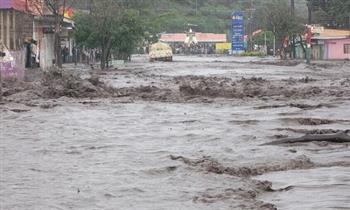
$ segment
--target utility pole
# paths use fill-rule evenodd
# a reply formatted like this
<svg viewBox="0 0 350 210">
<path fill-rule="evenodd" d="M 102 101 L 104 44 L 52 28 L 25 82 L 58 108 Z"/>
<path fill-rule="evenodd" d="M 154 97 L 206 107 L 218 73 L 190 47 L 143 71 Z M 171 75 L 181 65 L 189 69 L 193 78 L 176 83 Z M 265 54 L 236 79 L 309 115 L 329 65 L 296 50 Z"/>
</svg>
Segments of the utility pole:
<svg viewBox="0 0 350 210">
<path fill-rule="evenodd" d="M 273 46 L 273 55 L 275 58 L 276 54 L 276 29 L 274 25 L 273 33 L 274 31 L 273 35 L 274 33 Z"/>
<path fill-rule="evenodd" d="M 26 2 L 26 11 L 28 12 L 29 11 L 28 0 L 26 0 L 25 4 Z"/>
<path fill-rule="evenodd" d="M 4 48 L 1 39 L 0 42 L 0 101 L 2 101 L 2 94 L 3 96 L 2 89 L 2 71 L 3 59 L 6 55 L 4 51 L 3 53 Z"/>
<path fill-rule="evenodd" d="M 267 40 L 266 31 L 264 31 L 264 48 L 266 56 L 268 55 L 267 44 Z"/>
<path fill-rule="evenodd" d="M 253 31 L 253 11 L 256 10 L 252 7 L 254 7 L 253 0 L 250 0 L 250 7 L 249 12 L 250 10 L 249 25 L 249 50 L 252 51 L 253 49 L 253 41 L 252 37 Z"/>
<path fill-rule="evenodd" d="M 308 8 L 308 24 L 311 25 L 312 23 L 312 14 L 313 0 L 308 0 L 307 6 Z"/>
<path fill-rule="evenodd" d="M 197 17 L 198 11 L 198 0 L 196 0 L 196 11 L 195 9 L 196 13 L 195 13 Z"/>
<path fill-rule="evenodd" d="M 295 39 L 296 36 L 293 34 L 292 39 L 292 46 L 293 50 L 292 48 L 293 55 L 293 59 L 295 59 L 296 58 Z M 291 0 L 291 14 L 293 19 L 295 20 L 295 0 Z"/>
<path fill-rule="evenodd" d="M 295 0 L 291 0 L 291 14 L 294 18 L 295 14 Z"/>
<path fill-rule="evenodd" d="M 2 57 L 0 57 L 0 102 L 2 102 L 2 97 L 3 93 L 2 92 L 2 71 L 1 73 L 2 69 Z M 1 51 L 0 53 L 2 53 Z"/>
<path fill-rule="evenodd" d="M 90 4 L 88 5 L 89 7 L 89 14 L 93 13 L 92 12 L 92 6 L 93 8 L 92 4 L 93 6 L 93 0 L 90 0 Z"/>
</svg>

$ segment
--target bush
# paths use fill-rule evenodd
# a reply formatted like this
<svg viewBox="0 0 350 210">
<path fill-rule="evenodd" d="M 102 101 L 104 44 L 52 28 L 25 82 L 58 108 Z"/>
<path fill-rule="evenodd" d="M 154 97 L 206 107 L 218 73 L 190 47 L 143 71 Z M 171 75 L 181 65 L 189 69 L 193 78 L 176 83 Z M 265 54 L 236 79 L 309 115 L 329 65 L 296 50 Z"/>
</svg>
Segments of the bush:
<svg viewBox="0 0 350 210">
<path fill-rule="evenodd" d="M 249 52 L 245 52 L 239 55 L 242 56 L 249 56 L 258 57 L 262 57 L 266 55 L 262 52 L 251 51 Z"/>
</svg>

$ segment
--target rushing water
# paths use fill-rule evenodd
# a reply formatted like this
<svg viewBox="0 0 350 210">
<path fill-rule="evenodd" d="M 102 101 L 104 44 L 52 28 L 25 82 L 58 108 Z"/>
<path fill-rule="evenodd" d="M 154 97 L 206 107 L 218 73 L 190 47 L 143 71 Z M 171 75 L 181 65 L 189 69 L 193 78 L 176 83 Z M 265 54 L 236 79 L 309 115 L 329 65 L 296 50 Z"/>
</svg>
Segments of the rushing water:
<svg viewBox="0 0 350 210">
<path fill-rule="evenodd" d="M 258 160 L 274 160 L 274 153 L 287 159 L 288 155 L 283 148 L 262 148 L 257 145 L 262 141 L 261 136 L 254 138 L 256 126 L 230 122 L 239 119 L 246 120 L 253 116 L 257 120 L 264 119 L 258 127 L 268 136 L 268 127 L 279 124 L 272 119 L 277 116 L 274 112 L 249 111 L 247 107 L 233 107 L 226 105 L 193 105 L 177 104 L 141 103 L 139 104 L 105 104 L 90 106 L 67 104 L 48 111 L 37 109 L 24 113 L 2 112 L 1 169 L 1 209 L 197 209 L 201 208 L 214 209 L 225 209 L 229 207 L 228 203 L 216 203 L 209 205 L 193 203 L 191 198 L 206 190 L 212 188 L 218 191 L 228 188 L 238 188 L 241 184 L 238 178 L 197 172 L 188 169 L 180 163 L 169 159 L 169 155 L 180 155 L 197 158 L 208 154 L 226 164 L 241 165 Z M 343 207 L 349 205 L 349 168 L 333 168 L 308 171 L 281 172 L 273 177 L 266 175 L 265 179 L 276 181 L 283 180 L 284 184 L 297 186 L 292 192 L 277 194 L 273 202 L 282 200 L 281 209 L 292 209 L 297 200 L 306 201 L 305 206 L 309 207 L 317 203 L 318 209 L 329 209 L 324 207 Z M 300 204 L 300 209 L 309 209 Z M 318 194 L 312 199 L 306 197 Z"/>
<path fill-rule="evenodd" d="M 272 193 L 262 196 L 263 199 L 276 204 L 279 209 L 287 210 L 302 209 L 350 209 L 350 172 L 349 168 L 341 167 L 333 167 L 328 168 L 305 170 L 299 170 L 267 174 L 260 177 L 259 178 L 263 180 L 274 180 L 274 187 L 280 187 L 280 188 L 292 185 L 294 188 L 289 191 L 281 193 Z"/>
<path fill-rule="evenodd" d="M 2 209 L 182 209 L 197 209 L 201 206 L 192 202 L 193 197 L 209 188 L 219 189 L 229 187 L 236 188 L 239 184 L 235 178 L 231 177 L 208 175 L 189 171 L 182 167 L 174 171 L 170 167 L 182 165 L 169 159 L 170 154 L 189 156 L 214 155 L 224 156 L 232 153 L 237 137 L 244 132 L 232 132 L 234 126 L 228 122 L 236 108 L 209 107 L 194 105 L 151 104 L 124 104 L 122 105 L 103 105 L 88 107 L 72 105 L 59 107 L 49 111 L 37 110 L 20 114 L 9 112 L 2 113 L 2 130 L 1 153 L 2 160 L 1 181 L 1 201 Z"/>
<path fill-rule="evenodd" d="M 277 132 L 275 128 L 287 127 L 306 128 L 285 120 L 287 113 L 294 117 L 314 116 L 321 118 L 350 119 L 349 102 L 345 101 L 333 109 L 325 108 L 314 110 L 301 111 L 297 108 L 255 109 L 256 104 L 237 106 L 225 102 L 209 104 L 179 104 L 152 102 L 118 103 L 108 100 L 100 100 L 95 104 L 82 105 L 78 101 L 61 99 L 57 102 L 62 105 L 48 110 L 36 107 L 27 112 L 15 113 L 5 108 L 1 108 L 1 134 L 0 149 L 1 165 L 0 188 L 0 209 L 128 209 L 241 209 L 238 205 L 246 201 L 231 199 L 209 203 L 194 202 L 193 198 L 205 192 L 219 193 L 229 189 L 236 189 L 247 184 L 241 178 L 225 175 L 221 175 L 195 170 L 178 161 L 170 160 L 169 155 L 181 155 L 191 158 L 209 156 L 228 166 L 241 166 L 285 160 L 301 155 L 307 155 L 317 162 L 337 160 L 349 160 L 349 148 L 340 146 L 329 148 L 315 145 L 300 147 L 296 147 L 297 153 L 291 153 L 288 147 L 258 146 L 270 140 Z M 257 178 L 272 181 L 275 188 L 294 186 L 290 191 L 263 194 L 259 199 L 274 203 L 281 209 L 350 209 L 350 168 L 334 167 L 269 173 Z M 348 129 L 348 122 L 335 125 L 322 125 L 321 128 Z"/>
</svg>

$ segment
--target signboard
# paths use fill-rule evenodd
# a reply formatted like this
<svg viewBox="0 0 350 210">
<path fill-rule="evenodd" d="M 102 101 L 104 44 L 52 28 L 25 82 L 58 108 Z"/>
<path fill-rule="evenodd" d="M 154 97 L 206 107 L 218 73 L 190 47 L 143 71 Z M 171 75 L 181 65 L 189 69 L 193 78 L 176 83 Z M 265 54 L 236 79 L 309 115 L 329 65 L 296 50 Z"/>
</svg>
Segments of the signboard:
<svg viewBox="0 0 350 210">
<path fill-rule="evenodd" d="M 243 12 L 239 11 L 237 11 L 233 13 L 232 18 L 231 38 L 232 42 L 232 53 L 235 54 L 241 53 L 245 51 L 244 42 L 244 17 Z"/>
<path fill-rule="evenodd" d="M 229 43 L 216 43 L 216 48 L 215 46 L 216 52 L 216 53 L 221 54 L 222 54 L 226 53 L 230 51 L 232 46 L 231 45 L 233 44 Z"/>
</svg>

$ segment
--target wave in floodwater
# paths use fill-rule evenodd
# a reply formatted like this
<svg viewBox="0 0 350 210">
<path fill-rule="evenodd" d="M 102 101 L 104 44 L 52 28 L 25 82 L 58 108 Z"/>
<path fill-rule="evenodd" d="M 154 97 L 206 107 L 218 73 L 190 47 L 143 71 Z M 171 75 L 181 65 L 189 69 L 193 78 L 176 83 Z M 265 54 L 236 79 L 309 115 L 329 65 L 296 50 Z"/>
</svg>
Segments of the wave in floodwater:
<svg viewBox="0 0 350 210">
<path fill-rule="evenodd" d="M 300 170 L 280 172 L 276 172 L 260 176 L 259 179 L 264 180 L 268 180 L 274 183 L 274 188 L 282 188 L 289 185 L 293 186 L 292 189 L 284 192 L 272 193 L 268 193 L 261 196 L 261 199 L 268 202 L 274 203 L 278 209 L 288 210 L 301 209 L 318 209 L 322 210 L 339 209 L 350 209 L 350 168 L 346 167 L 333 167 L 329 168 L 322 168 L 306 170 Z"/>
<path fill-rule="evenodd" d="M 256 129 L 267 131 L 263 135 L 270 136 L 276 132 L 272 129 L 281 124 L 274 118 L 279 118 L 279 112 L 284 110 L 271 111 L 267 113 L 263 110 L 255 110 L 251 107 L 233 107 L 229 105 L 172 104 L 156 103 L 132 104 L 88 106 L 69 104 L 49 110 L 35 109 L 25 113 L 2 112 L 1 179 L 0 196 L 2 209 L 179 209 L 234 209 L 232 200 L 218 201 L 210 204 L 193 202 L 193 198 L 207 191 L 217 194 L 226 190 L 243 187 L 244 183 L 241 179 L 236 177 L 202 172 L 190 169 L 179 161 L 172 161 L 169 156 L 175 154 L 195 158 L 208 155 L 225 164 L 246 165 L 261 160 L 265 162 L 276 159 L 276 155 L 284 151 L 284 158 L 291 156 L 287 149 L 276 147 L 259 147 L 264 139 L 259 136 L 252 136 Z M 291 191 L 272 194 L 273 199 L 269 199 L 269 193 L 263 199 L 276 204 L 283 209 L 307 209 L 312 206 L 324 209 L 349 206 L 349 168 L 335 168 L 328 169 L 323 168 L 301 171 L 276 172 L 261 178 L 274 182 L 274 188 L 290 185 L 296 186 Z M 255 124 L 239 123 L 255 119 Z"/>
<path fill-rule="evenodd" d="M 303 154 L 315 162 L 346 160 L 349 156 L 349 146 L 318 145 L 314 144 L 292 147 L 258 146 L 262 144 L 286 135 L 304 135 L 301 131 L 317 129 L 349 129 L 349 122 L 338 123 L 303 123 L 285 118 L 350 119 L 349 101 L 341 102 L 333 107 L 299 108 L 282 101 L 282 106 L 270 107 L 252 100 L 252 104 L 239 106 L 234 106 L 228 102 L 207 104 L 201 103 L 191 104 L 148 102 L 117 104 L 101 99 L 98 103 L 85 105 L 59 98 L 60 106 L 44 109 L 37 107 L 27 107 L 25 112 L 17 112 L 0 109 L 0 155 L 1 159 L 0 188 L 0 209 L 75 209 L 87 210 L 102 209 L 188 210 L 237 209 L 252 209 L 251 200 L 235 196 L 237 191 L 251 187 L 253 179 L 225 174 L 210 173 L 171 159 L 170 155 L 181 156 L 196 160 L 208 156 L 224 166 L 236 168 L 262 163 L 267 164 L 277 161 L 287 161 Z M 350 176 L 348 167 L 331 167 L 269 173 L 257 178 L 272 181 L 274 189 L 294 186 L 291 190 L 279 192 L 266 192 L 257 198 L 275 204 L 280 209 L 350 209 Z M 297 67 L 259 66 L 255 65 L 230 63 L 230 57 L 220 58 L 180 57 L 180 62 L 147 64 L 140 62 L 139 67 L 142 75 L 129 75 L 127 70 L 124 77 L 108 78 L 112 84 L 123 87 L 133 84 L 142 84 L 149 85 L 157 81 L 167 87 L 168 79 L 174 76 L 197 75 L 212 75 L 235 78 L 250 77 L 262 77 L 274 80 L 287 79 L 291 77 L 300 78 L 316 73 L 307 68 Z M 328 70 L 317 73 L 313 77 L 323 82 L 329 76 L 343 77 Z M 305 98 L 303 104 L 314 104 L 315 102 Z M 165 81 L 158 81 L 157 76 L 163 76 Z M 226 62 L 216 62 L 219 58 Z M 208 58 L 212 63 L 205 62 Z"/>
</svg>

